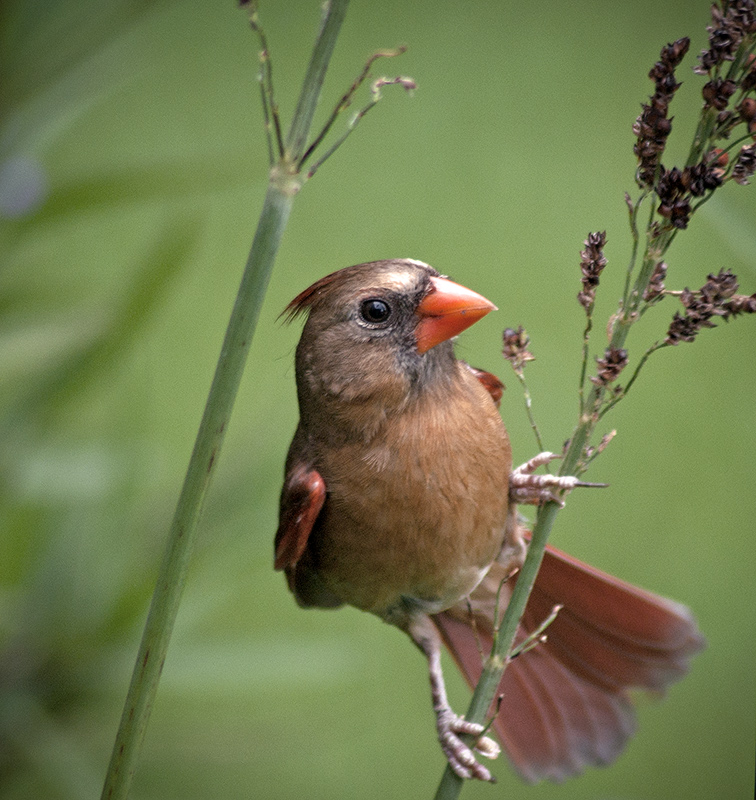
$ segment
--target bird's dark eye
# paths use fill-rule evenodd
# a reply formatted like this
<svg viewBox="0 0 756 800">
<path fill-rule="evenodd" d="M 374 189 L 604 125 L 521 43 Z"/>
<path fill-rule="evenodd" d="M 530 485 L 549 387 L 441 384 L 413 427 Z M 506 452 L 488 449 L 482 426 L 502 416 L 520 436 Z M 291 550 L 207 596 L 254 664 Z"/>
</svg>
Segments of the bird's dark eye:
<svg viewBox="0 0 756 800">
<path fill-rule="evenodd" d="M 391 315 L 391 308 L 388 303 L 382 300 L 373 298 L 363 301 L 360 307 L 360 316 L 367 322 L 373 324 L 385 323 Z"/>
</svg>

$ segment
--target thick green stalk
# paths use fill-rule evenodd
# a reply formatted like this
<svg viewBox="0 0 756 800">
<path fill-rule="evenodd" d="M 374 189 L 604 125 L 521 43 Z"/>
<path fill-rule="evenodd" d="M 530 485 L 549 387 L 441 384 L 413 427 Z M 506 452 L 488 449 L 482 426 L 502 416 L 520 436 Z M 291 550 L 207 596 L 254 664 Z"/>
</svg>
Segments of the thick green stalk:
<svg viewBox="0 0 756 800">
<path fill-rule="evenodd" d="M 348 0 L 331 0 L 324 9 L 321 25 L 288 139 L 290 155 L 272 168 L 266 197 L 231 316 L 166 546 L 102 793 L 103 800 L 123 800 L 127 797 L 154 700 L 186 579 L 200 514 L 229 421 L 277 251 L 301 180 L 294 163 L 307 138 L 314 111 L 332 51 L 348 4 Z"/>
<path fill-rule="evenodd" d="M 228 328 L 166 546 L 102 794 L 103 799 L 126 798 L 143 740 L 184 587 L 194 542 L 197 524 L 213 470 L 225 433 L 274 259 L 293 201 L 293 196 L 271 182 Z"/>
</svg>

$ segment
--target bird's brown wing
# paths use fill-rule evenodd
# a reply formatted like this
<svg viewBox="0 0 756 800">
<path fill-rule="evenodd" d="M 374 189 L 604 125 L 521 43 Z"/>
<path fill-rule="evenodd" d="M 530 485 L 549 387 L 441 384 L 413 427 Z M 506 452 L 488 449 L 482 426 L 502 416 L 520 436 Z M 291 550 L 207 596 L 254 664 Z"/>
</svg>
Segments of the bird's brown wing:
<svg viewBox="0 0 756 800">
<path fill-rule="evenodd" d="M 301 558 L 306 548 L 311 531 L 324 503 L 326 495 L 326 487 L 322 477 L 316 470 L 298 463 L 288 473 L 281 496 L 279 525 L 275 538 L 275 552 L 274 569 L 279 570 L 291 570 Z"/>
<path fill-rule="evenodd" d="M 565 605 L 547 630 L 547 640 L 510 662 L 497 692 L 503 699 L 494 726 L 514 766 L 525 780 L 535 782 L 544 779 L 559 781 L 581 772 L 586 766 L 608 764 L 620 754 L 635 729 L 635 715 L 628 691 L 636 687 L 658 693 L 685 674 L 690 658 L 703 647 L 703 640 L 687 608 L 640 589 L 586 565 L 552 548 L 548 548 L 518 634 L 519 641 L 539 626 L 558 602 Z M 480 645 L 487 653 L 491 643 L 491 617 L 499 584 L 506 572 L 496 563 L 482 585 L 470 597 L 476 626 L 471 626 L 470 611 L 461 605 L 432 618 L 465 677 L 473 687 L 481 674 Z M 502 607 L 512 591 L 509 584 L 503 585 Z"/>
</svg>

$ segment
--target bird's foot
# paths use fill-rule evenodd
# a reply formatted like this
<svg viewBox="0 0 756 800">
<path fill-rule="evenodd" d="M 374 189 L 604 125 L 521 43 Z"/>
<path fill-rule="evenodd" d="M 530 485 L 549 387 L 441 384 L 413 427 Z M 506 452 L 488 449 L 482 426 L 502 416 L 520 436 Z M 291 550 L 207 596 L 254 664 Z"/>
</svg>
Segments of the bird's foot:
<svg viewBox="0 0 756 800">
<path fill-rule="evenodd" d="M 470 722 L 448 710 L 438 713 L 437 724 L 441 746 L 451 768 L 458 776 L 464 779 L 472 778 L 495 783 L 495 778 L 486 767 L 479 763 L 475 757 L 473 750 L 488 758 L 493 759 L 497 758 L 500 753 L 500 747 L 494 740 L 487 736 L 483 736 L 484 726 L 479 724 Z M 472 747 L 468 746 L 459 736 L 467 734 L 477 738 Z"/>
<path fill-rule="evenodd" d="M 577 487 L 604 487 L 608 484 L 584 482 L 573 476 L 560 476 L 549 474 L 533 474 L 537 468 L 561 457 L 560 455 L 549 452 L 542 452 L 532 458 L 512 471 L 509 483 L 509 494 L 512 501 L 517 503 L 538 505 L 553 501 L 564 507 L 564 503 L 558 493 L 571 491 Z"/>
</svg>

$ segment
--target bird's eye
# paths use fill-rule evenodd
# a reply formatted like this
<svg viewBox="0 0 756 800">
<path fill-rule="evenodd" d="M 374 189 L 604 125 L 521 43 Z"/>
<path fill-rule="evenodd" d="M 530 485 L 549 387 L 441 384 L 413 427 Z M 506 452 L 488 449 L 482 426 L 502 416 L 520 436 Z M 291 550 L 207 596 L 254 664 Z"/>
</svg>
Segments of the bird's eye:
<svg viewBox="0 0 756 800">
<path fill-rule="evenodd" d="M 360 316 L 367 322 L 373 324 L 385 323 L 391 315 L 391 307 L 383 300 L 373 298 L 363 301 L 360 307 Z"/>
</svg>

